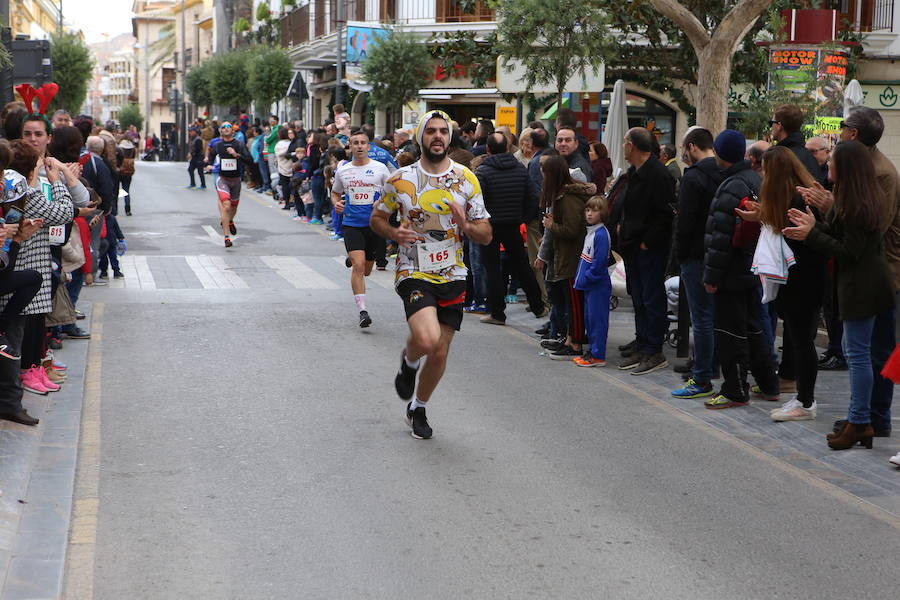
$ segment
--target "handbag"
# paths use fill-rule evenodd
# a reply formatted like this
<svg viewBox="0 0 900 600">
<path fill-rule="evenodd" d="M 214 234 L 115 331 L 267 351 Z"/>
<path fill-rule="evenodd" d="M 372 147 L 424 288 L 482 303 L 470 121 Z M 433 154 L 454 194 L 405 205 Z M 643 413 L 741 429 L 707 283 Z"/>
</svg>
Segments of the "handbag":
<svg viewBox="0 0 900 600">
<path fill-rule="evenodd" d="M 83 266 L 86 261 L 85 259 L 83 245 L 81 239 L 79 226 L 77 222 L 73 222 L 72 227 L 71 234 L 68 240 L 62 247 L 62 267 L 65 272 L 70 273 Z"/>
<path fill-rule="evenodd" d="M 71 300 L 67 287 L 64 285 L 58 285 L 52 301 L 52 311 L 46 318 L 46 326 L 49 327 L 69 325 L 76 323 L 76 317 L 75 308 Z"/>
</svg>

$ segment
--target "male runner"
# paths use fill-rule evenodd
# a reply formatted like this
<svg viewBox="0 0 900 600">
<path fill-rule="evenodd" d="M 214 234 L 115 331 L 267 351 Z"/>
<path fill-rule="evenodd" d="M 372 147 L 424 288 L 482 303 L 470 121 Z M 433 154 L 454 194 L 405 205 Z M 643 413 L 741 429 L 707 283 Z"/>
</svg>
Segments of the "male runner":
<svg viewBox="0 0 900 600">
<path fill-rule="evenodd" d="M 357 129 L 351 132 L 349 140 L 352 162 L 345 163 L 336 170 L 332 186 L 331 198 L 337 212 L 343 215 L 343 236 L 351 268 L 351 286 L 359 313 L 359 328 L 369 327 L 372 322 L 366 309 L 365 286 L 365 277 L 371 274 L 378 246 L 384 246 L 384 241 L 373 232 L 369 225 L 373 204 L 380 200 L 384 184 L 390 173 L 385 165 L 368 157 L 369 147 L 369 136 L 365 130 Z"/>
<path fill-rule="evenodd" d="M 371 227 L 377 234 L 402 244 L 397 259 L 396 290 L 403 300 L 410 332 L 395 381 L 396 392 L 404 400 L 414 399 L 406 407 L 406 418 L 415 439 L 429 439 L 433 435 L 426 416 L 425 406 L 443 375 L 450 343 L 462 320 L 467 271 L 463 261 L 462 236 L 480 244 L 489 244 L 492 238 L 492 231 L 484 205 L 478 180 L 470 170 L 450 159 L 447 154 L 450 137 L 450 117 L 442 111 L 430 111 L 420 119 L 416 132 L 416 140 L 421 150 L 421 160 L 394 172 L 385 185 L 383 197 L 371 214 Z M 399 213 L 400 227 L 390 226 L 389 217 L 395 212 Z M 423 356 L 426 360 L 416 390 L 416 377 Z"/>
<path fill-rule="evenodd" d="M 252 161 L 252 157 L 244 144 L 234 138 L 234 128 L 230 122 L 224 122 L 219 126 L 220 140 L 214 144 L 210 145 L 213 155 L 219 158 L 219 171 L 215 186 L 219 197 L 220 220 L 223 230 L 225 247 L 231 247 L 233 244 L 229 234 L 236 235 L 236 228 L 234 221 L 240 199 L 241 185 L 242 163 L 249 165 Z"/>
</svg>

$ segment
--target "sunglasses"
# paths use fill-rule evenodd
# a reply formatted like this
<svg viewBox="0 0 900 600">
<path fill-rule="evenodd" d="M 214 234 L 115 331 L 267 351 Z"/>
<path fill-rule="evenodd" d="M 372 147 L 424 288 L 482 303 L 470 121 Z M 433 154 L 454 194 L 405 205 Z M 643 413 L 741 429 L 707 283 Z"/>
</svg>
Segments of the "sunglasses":
<svg viewBox="0 0 900 600">
<path fill-rule="evenodd" d="M 768 124 L 770 127 L 774 125 L 775 124 L 781 124 L 781 122 L 777 120 L 770 120 L 769 119 Z"/>
</svg>

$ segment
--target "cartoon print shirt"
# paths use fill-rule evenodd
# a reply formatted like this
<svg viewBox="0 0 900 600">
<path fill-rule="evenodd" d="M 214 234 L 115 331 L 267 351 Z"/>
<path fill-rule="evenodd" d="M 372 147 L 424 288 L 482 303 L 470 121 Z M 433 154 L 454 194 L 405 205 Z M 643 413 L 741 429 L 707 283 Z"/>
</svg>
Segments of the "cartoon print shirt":
<svg viewBox="0 0 900 600">
<path fill-rule="evenodd" d="M 471 170 L 451 160 L 450 168 L 442 174 L 434 175 L 425 172 L 418 162 L 395 171 L 386 182 L 381 200 L 375 208 L 389 214 L 398 212 L 400 220 L 419 235 L 418 241 L 407 248 L 401 247 L 397 256 L 395 285 L 410 277 L 438 284 L 467 279 L 467 269 L 463 260 L 463 249 L 460 232 L 449 207 L 449 201 L 464 205 L 468 220 L 489 219 L 490 215 L 485 208 L 479 181 Z"/>
</svg>

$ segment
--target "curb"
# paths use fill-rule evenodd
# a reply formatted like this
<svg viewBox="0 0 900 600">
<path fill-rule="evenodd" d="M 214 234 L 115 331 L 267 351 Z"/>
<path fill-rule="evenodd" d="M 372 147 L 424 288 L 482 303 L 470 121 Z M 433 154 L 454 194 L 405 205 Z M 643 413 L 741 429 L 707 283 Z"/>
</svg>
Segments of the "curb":
<svg viewBox="0 0 900 600">
<path fill-rule="evenodd" d="M 60 391 L 46 396 L 37 396 L 26 392 L 24 402 L 29 412 L 41 419 L 41 423 L 34 428 L 3 421 L 0 425 L 0 481 L 4 482 L 3 495 L 0 499 L 0 600 L 58 598 L 61 593 L 71 517 L 75 475 L 84 393 L 84 381 L 89 343 L 72 340 L 56 354 L 67 366 L 68 379 Z M 87 316 L 84 323 L 91 323 L 93 305 L 84 301 L 80 306 Z"/>
</svg>

